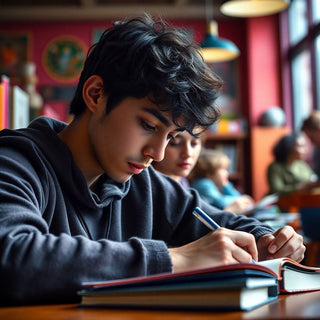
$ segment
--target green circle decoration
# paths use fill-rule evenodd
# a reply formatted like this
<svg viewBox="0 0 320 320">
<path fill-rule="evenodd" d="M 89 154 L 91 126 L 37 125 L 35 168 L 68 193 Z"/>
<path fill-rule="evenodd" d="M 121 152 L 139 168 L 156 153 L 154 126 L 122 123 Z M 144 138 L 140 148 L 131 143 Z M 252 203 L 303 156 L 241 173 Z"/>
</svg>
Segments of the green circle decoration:
<svg viewBox="0 0 320 320">
<path fill-rule="evenodd" d="M 86 53 L 86 46 L 82 42 L 82 41 L 74 37 L 64 37 L 66 36 L 56 38 L 50 42 L 47 46 L 44 51 L 43 58 L 43 64 L 46 71 L 53 79 L 63 81 L 72 81 L 77 79 L 82 69 Z"/>
</svg>

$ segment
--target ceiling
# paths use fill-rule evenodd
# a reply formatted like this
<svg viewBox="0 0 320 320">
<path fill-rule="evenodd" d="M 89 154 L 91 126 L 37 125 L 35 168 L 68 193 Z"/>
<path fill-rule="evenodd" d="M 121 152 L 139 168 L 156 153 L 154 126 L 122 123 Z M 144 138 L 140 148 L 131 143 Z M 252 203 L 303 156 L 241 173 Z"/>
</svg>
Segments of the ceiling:
<svg viewBox="0 0 320 320">
<path fill-rule="evenodd" d="M 113 0 L 0 0 L 0 21 L 53 21 L 66 20 L 71 21 L 82 20 L 99 20 L 120 18 L 140 14 L 145 12 L 168 19 L 205 19 L 205 0 Z M 218 9 L 223 0 L 212 0 L 214 19 L 231 19 L 222 15 Z"/>
</svg>

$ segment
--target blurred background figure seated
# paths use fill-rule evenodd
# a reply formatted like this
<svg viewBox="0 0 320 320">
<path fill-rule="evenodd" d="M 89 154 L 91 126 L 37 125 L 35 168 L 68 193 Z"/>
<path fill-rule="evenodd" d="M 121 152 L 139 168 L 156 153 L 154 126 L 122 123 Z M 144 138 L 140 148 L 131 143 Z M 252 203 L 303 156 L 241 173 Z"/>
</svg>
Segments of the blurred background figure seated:
<svg viewBox="0 0 320 320">
<path fill-rule="evenodd" d="M 306 161 L 307 149 L 307 144 L 305 136 L 302 132 L 293 133 L 283 136 L 276 144 L 273 149 L 274 161 L 267 167 L 267 177 L 269 188 L 269 193 L 287 194 L 296 191 L 304 191 L 309 190 L 316 186 L 317 186 L 318 177 L 310 166 Z"/>
<path fill-rule="evenodd" d="M 202 198 L 212 205 L 221 209 L 232 211 L 238 214 L 248 214 L 254 206 L 254 201 L 251 196 L 241 194 L 229 180 L 229 173 L 228 168 L 230 164 L 230 160 L 226 154 L 219 150 L 209 149 L 203 149 L 191 175 L 191 187 L 197 190 Z"/>
</svg>

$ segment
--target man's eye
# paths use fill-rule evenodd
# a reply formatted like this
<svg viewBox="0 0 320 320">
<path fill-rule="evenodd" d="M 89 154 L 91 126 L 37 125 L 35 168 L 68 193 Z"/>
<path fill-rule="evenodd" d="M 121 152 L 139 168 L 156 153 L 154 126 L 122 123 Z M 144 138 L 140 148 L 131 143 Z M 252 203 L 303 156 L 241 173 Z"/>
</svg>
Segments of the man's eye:
<svg viewBox="0 0 320 320">
<path fill-rule="evenodd" d="M 147 130 L 150 131 L 154 131 L 155 129 L 155 127 L 150 125 L 146 122 L 142 120 L 141 123 L 142 123 L 142 127 Z"/>
</svg>

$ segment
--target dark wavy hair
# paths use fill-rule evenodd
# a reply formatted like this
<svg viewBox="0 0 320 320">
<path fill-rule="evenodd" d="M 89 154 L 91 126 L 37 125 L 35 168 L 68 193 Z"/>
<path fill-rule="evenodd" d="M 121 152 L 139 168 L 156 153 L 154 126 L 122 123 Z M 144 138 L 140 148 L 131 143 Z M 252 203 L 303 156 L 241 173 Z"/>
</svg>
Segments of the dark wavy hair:
<svg viewBox="0 0 320 320">
<path fill-rule="evenodd" d="M 206 128 L 216 121 L 220 114 L 220 109 L 214 104 L 223 81 L 216 76 L 204 62 L 198 47 L 194 45 L 188 32 L 178 28 L 168 28 L 163 21 L 154 21 L 148 14 L 141 17 L 133 18 L 123 22 L 117 22 L 103 33 L 99 41 L 90 48 L 83 68 L 75 94 L 70 106 L 70 113 L 78 117 L 85 111 L 86 106 L 82 96 L 82 89 L 87 79 L 94 74 L 102 77 L 104 85 L 104 92 L 108 97 L 106 109 L 107 114 L 124 99 L 128 97 L 142 98 L 147 97 L 163 111 L 171 112 L 173 122 L 180 127 L 177 121 L 183 119 L 186 130 L 191 131 L 196 127 Z"/>
<path fill-rule="evenodd" d="M 274 147 L 273 149 L 273 153 L 276 161 L 283 163 L 286 163 L 290 155 L 295 149 L 297 141 L 299 137 L 303 136 L 303 133 L 299 132 L 293 132 L 293 133 L 286 135 L 281 138 L 280 139 Z"/>
</svg>

